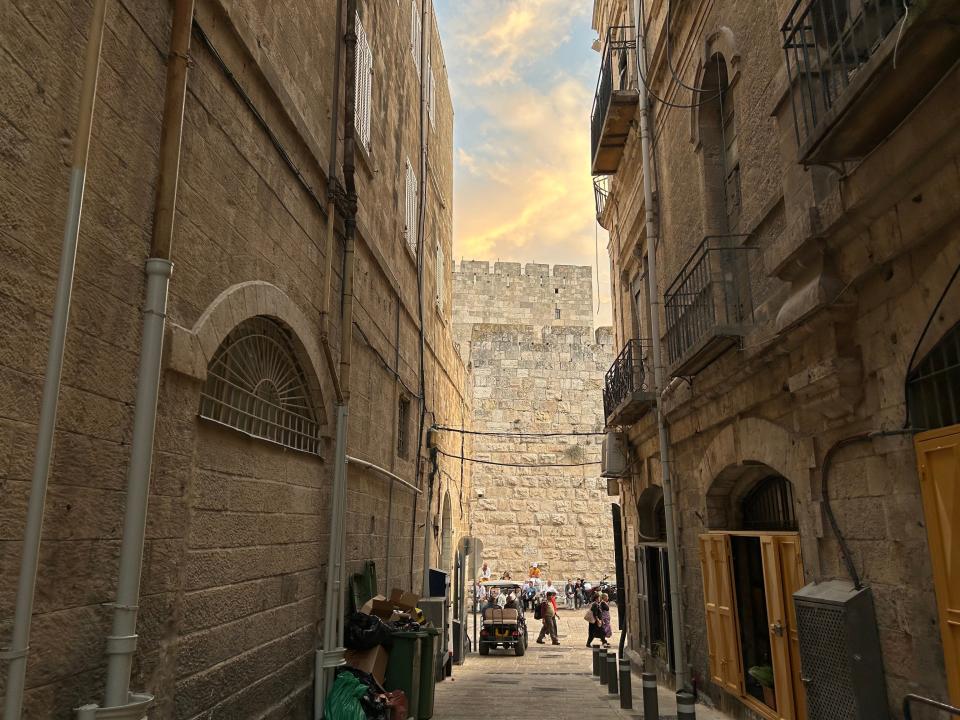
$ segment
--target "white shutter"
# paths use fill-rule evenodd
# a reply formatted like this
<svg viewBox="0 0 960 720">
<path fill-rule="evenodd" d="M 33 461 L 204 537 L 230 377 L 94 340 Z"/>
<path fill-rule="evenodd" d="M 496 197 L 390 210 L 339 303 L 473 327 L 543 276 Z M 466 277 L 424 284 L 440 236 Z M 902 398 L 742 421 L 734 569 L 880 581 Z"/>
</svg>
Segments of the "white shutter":
<svg viewBox="0 0 960 720">
<path fill-rule="evenodd" d="M 438 309 L 442 312 L 444 308 L 445 286 L 445 260 L 443 248 L 438 240 L 437 246 L 436 269 L 436 301 Z"/>
<path fill-rule="evenodd" d="M 422 23 L 417 0 L 411 0 L 411 49 L 413 56 L 415 66 L 419 77 L 421 69 L 420 62 L 421 62 L 422 28 Z"/>
<path fill-rule="evenodd" d="M 435 80 L 431 64 L 428 62 L 428 110 L 431 127 L 435 127 L 436 97 L 435 84 Z"/>
<path fill-rule="evenodd" d="M 357 46 L 356 79 L 355 97 L 356 107 L 356 114 L 355 123 L 358 140 L 369 151 L 371 143 L 372 89 L 373 60 L 372 53 L 367 36 L 363 28 L 358 14 L 356 18 Z"/>
<path fill-rule="evenodd" d="M 413 166 L 408 158 L 406 164 L 406 191 L 405 214 L 405 239 L 411 252 L 416 255 L 418 244 L 418 193 L 417 178 Z"/>
</svg>

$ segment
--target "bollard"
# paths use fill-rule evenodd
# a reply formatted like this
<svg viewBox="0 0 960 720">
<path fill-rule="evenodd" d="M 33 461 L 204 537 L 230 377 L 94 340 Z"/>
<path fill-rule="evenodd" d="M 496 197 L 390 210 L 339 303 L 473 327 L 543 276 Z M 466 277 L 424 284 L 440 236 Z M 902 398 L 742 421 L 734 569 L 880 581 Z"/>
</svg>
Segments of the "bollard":
<svg viewBox="0 0 960 720">
<path fill-rule="evenodd" d="M 676 694 L 677 708 L 677 720 L 695 720 L 696 715 L 695 710 L 695 701 L 692 693 L 681 691 Z"/>
<path fill-rule="evenodd" d="M 598 677 L 600 676 L 600 647 L 592 647 L 592 656 L 593 664 L 592 668 L 593 672 L 593 676 Z"/>
<path fill-rule="evenodd" d="M 601 648 L 599 655 L 599 678 L 601 685 L 606 685 L 608 682 L 607 672 L 608 674 L 607 653 L 606 648 Z"/>
<path fill-rule="evenodd" d="M 643 704 L 645 720 L 660 720 L 658 701 L 657 678 L 655 673 L 643 672 L 642 677 Z"/>
<path fill-rule="evenodd" d="M 620 709 L 632 709 L 632 686 L 631 667 L 629 659 L 625 659 L 621 658 L 619 662 L 620 705 Z"/>
<path fill-rule="evenodd" d="M 607 658 L 608 668 L 607 672 L 608 680 L 608 695 L 617 695 L 619 690 L 618 687 L 618 673 L 617 656 L 615 651 L 613 651 L 608 653 Z"/>
</svg>

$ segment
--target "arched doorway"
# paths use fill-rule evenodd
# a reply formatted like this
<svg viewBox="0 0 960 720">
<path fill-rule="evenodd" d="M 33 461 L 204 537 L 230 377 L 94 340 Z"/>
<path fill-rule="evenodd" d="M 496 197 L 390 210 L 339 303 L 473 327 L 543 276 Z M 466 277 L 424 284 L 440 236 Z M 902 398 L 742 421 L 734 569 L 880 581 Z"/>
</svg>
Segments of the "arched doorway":
<svg viewBox="0 0 960 720">
<path fill-rule="evenodd" d="M 637 499 L 638 534 L 641 540 L 635 550 L 636 557 L 638 622 L 637 626 L 640 644 L 662 669 L 672 671 L 674 667 L 673 629 L 668 558 L 668 551 L 666 543 L 666 518 L 662 486 L 653 485 L 646 488 Z"/>
<path fill-rule="evenodd" d="M 715 683 L 763 715 L 790 720 L 805 718 L 805 698 L 800 673 L 798 636 L 792 594 L 805 584 L 792 482 L 769 467 L 755 462 L 727 468 L 718 474 L 708 490 L 706 523 L 710 531 L 700 538 L 711 675 Z"/>
<path fill-rule="evenodd" d="M 179 713 L 191 717 L 208 713 L 212 707 L 223 717 L 251 717 L 266 714 L 275 700 L 248 691 L 251 669 L 264 682 L 300 690 L 285 701 L 291 708 L 310 707 L 310 687 L 301 682 L 302 669 L 313 663 L 315 624 L 321 613 L 315 588 L 328 521 L 325 486 L 329 476 L 322 457 L 322 405 L 317 378 L 298 337 L 288 325 L 272 317 L 256 316 L 242 322 L 223 337 L 207 368 L 197 405 L 197 421 L 184 568 L 184 606 L 179 629 L 176 702 Z"/>
</svg>

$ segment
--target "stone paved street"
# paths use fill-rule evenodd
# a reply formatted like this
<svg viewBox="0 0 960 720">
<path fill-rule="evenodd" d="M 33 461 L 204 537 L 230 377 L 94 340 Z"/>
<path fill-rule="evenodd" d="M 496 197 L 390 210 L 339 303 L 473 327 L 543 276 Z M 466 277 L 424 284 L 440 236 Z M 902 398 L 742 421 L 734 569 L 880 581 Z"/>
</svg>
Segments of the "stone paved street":
<svg viewBox="0 0 960 720">
<path fill-rule="evenodd" d="M 496 651 L 487 656 L 470 655 L 463 666 L 455 668 L 454 677 L 438 685 L 434 718 L 438 720 L 476 720 L 514 716 L 530 716 L 529 709 L 550 707 L 549 720 L 622 720 L 626 718 L 643 718 L 640 677 L 633 675 L 634 710 L 621 711 L 618 696 L 611 696 L 591 674 L 591 651 L 585 647 L 586 627 L 581 610 L 561 610 L 559 621 L 560 646 L 539 645 L 534 642 L 541 623 L 531 620 L 531 645 L 522 658 L 505 651 Z M 670 691 L 660 690 L 661 720 L 675 720 L 675 709 Z M 698 705 L 697 720 L 722 720 L 725 716 Z M 467 620 L 472 632 L 472 616 Z M 548 714 L 537 711 L 536 716 Z"/>
</svg>

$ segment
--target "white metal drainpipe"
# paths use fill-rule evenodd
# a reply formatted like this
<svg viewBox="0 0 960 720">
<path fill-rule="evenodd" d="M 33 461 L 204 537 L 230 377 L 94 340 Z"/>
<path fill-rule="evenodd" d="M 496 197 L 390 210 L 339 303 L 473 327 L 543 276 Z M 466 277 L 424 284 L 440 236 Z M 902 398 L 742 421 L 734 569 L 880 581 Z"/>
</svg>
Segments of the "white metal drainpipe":
<svg viewBox="0 0 960 720">
<path fill-rule="evenodd" d="M 0 653 L 0 657 L 9 661 L 3 717 L 7 720 L 21 720 L 30 631 L 39 558 L 46 491 L 52 454 L 64 351 L 70 308 L 92 126 L 95 104 L 105 23 L 106 0 L 95 0 L 88 39 L 80 99 L 78 124 L 74 144 L 66 220 L 51 327 L 50 338 L 37 435 L 37 439 L 20 570 L 16 594 L 14 620 L 10 646 Z"/>
<path fill-rule="evenodd" d="M 651 145 L 648 90 L 645 81 L 647 73 L 644 18 L 639 6 L 635 14 L 641 147 L 645 216 L 648 291 L 651 309 L 651 332 L 657 402 L 654 409 L 657 421 L 668 552 L 668 568 L 676 672 L 677 691 L 687 689 L 690 681 L 684 639 L 678 535 L 675 520 L 675 498 L 672 477 L 672 464 L 667 424 L 663 411 L 663 397 L 667 391 L 660 325 L 660 300 L 656 260 L 657 228 L 653 187 L 652 149 Z"/>
</svg>

